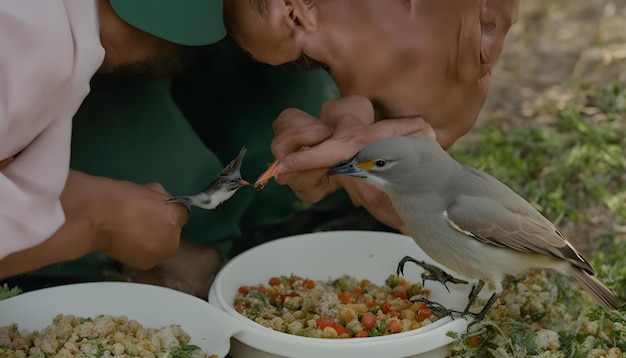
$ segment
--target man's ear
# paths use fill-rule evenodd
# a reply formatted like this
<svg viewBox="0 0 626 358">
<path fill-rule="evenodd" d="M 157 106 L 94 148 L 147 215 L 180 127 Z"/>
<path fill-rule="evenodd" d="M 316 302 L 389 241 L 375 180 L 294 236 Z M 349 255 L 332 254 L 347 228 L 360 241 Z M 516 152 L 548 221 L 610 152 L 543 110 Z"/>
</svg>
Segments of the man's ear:
<svg viewBox="0 0 626 358">
<path fill-rule="evenodd" d="M 295 31 L 300 30 L 306 32 L 312 32 L 316 30 L 318 26 L 318 24 L 315 5 L 313 0 L 284 0 L 286 5 L 289 10 L 289 20 Z"/>
<path fill-rule="evenodd" d="M 481 78 L 490 73 L 492 67 L 500 56 L 503 48 L 506 35 L 511 27 L 518 19 L 518 0 L 486 0 L 481 10 L 481 15 L 480 19 L 482 34 L 480 58 L 481 56 Z"/>
</svg>

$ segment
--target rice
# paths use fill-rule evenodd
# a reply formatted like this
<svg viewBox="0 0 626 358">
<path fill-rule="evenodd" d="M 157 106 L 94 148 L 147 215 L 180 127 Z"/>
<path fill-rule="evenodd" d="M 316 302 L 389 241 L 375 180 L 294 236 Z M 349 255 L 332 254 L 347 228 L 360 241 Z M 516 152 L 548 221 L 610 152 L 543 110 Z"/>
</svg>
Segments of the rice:
<svg viewBox="0 0 626 358">
<path fill-rule="evenodd" d="M 20 331 L 18 325 L 14 324 L 0 328 L 0 357 L 15 357 L 19 358 L 32 357 L 54 357 L 58 358 L 75 357 L 129 357 L 180 358 L 217 358 L 217 356 L 205 354 L 198 346 L 188 345 L 190 337 L 180 326 L 174 324 L 156 329 L 152 328 L 144 328 L 140 323 L 125 316 L 118 316 L 100 315 L 94 318 L 87 318 L 79 317 L 69 314 L 60 314 L 54 317 L 52 324 L 39 331 Z"/>
</svg>

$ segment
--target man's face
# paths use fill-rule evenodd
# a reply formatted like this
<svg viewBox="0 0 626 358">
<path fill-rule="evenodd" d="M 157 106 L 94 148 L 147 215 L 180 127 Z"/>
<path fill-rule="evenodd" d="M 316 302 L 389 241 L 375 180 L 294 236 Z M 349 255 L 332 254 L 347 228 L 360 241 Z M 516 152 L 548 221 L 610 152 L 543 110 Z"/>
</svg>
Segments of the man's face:
<svg viewBox="0 0 626 358">
<path fill-rule="evenodd" d="M 380 118 L 422 115 L 440 135 L 449 136 L 448 145 L 471 128 L 486 97 L 490 78 L 481 61 L 481 5 L 470 1 L 448 0 L 341 0 L 224 0 L 226 29 L 240 46 L 258 61 L 276 65 L 298 59 L 304 55 L 327 66 L 328 71 L 343 95 L 355 93 L 363 94 L 372 100 Z"/>
</svg>

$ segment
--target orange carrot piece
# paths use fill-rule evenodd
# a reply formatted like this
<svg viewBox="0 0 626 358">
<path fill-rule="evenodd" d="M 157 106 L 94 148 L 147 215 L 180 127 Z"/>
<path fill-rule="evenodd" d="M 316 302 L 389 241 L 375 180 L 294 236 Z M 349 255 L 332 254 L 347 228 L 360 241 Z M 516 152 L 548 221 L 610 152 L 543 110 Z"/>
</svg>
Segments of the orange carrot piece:
<svg viewBox="0 0 626 358">
<path fill-rule="evenodd" d="M 370 330 L 372 329 L 376 326 L 377 320 L 376 315 L 370 312 L 366 312 L 362 317 L 361 319 L 361 323 L 366 330 Z"/>
<path fill-rule="evenodd" d="M 338 323 L 332 318 L 328 317 L 323 317 L 321 318 L 316 319 L 316 323 L 319 328 L 322 329 L 327 328 L 325 327 L 331 326 Z"/>
<path fill-rule="evenodd" d="M 340 339 L 342 335 L 344 335 L 348 334 L 348 332 L 346 328 L 340 324 L 339 323 L 335 323 L 330 326 L 330 327 L 334 329 L 340 337 Z M 350 336 L 346 337 L 347 338 Z"/>
<path fill-rule="evenodd" d="M 398 320 L 392 320 L 387 324 L 386 328 L 389 332 L 396 333 L 398 333 L 402 331 L 402 323 Z"/>
<path fill-rule="evenodd" d="M 281 283 L 281 279 L 278 277 L 272 277 L 268 282 L 269 285 L 271 286 L 275 286 L 280 284 Z"/>
<path fill-rule="evenodd" d="M 433 313 L 429 308 L 424 305 L 424 307 L 420 308 L 417 314 L 420 319 L 423 320 L 424 320 L 430 317 Z"/>
<path fill-rule="evenodd" d="M 347 304 L 351 302 L 353 298 L 353 294 L 347 291 L 342 291 L 338 296 L 339 299 L 342 304 Z"/>
<path fill-rule="evenodd" d="M 308 289 L 313 289 L 315 286 L 315 282 L 313 280 L 309 279 L 305 279 L 303 283 L 303 286 Z"/>
</svg>

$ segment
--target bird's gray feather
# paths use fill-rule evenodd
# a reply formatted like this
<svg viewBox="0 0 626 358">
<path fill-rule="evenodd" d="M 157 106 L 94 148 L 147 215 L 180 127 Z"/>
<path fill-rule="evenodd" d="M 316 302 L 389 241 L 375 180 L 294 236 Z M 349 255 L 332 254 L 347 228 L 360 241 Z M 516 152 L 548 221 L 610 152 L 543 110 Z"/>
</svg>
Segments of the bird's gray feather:
<svg viewBox="0 0 626 358">
<path fill-rule="evenodd" d="M 592 274 L 594 270 L 574 247 L 567 241 L 550 221 L 543 216 L 526 201 L 507 186 L 486 173 L 467 166 L 462 166 L 464 173 L 450 181 L 450 185 L 454 185 L 459 195 L 456 195 L 454 201 L 450 202 L 447 211 L 449 221 L 460 230 L 471 233 L 474 238 L 484 243 L 515 249 L 524 252 L 537 253 L 568 262 Z M 467 191 L 463 190 L 467 186 Z"/>
</svg>

